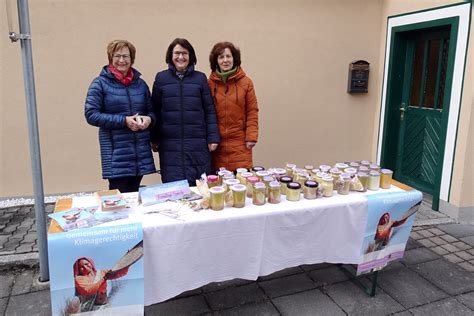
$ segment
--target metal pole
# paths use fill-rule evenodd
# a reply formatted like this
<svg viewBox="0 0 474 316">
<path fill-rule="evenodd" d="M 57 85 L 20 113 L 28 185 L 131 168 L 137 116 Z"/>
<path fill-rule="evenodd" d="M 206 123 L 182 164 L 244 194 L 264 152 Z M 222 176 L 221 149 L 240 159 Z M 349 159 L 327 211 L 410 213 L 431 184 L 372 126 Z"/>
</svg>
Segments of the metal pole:
<svg viewBox="0 0 474 316">
<path fill-rule="evenodd" d="M 27 112 L 28 128 L 29 142 L 35 205 L 35 210 L 39 256 L 40 272 L 40 281 L 49 281 L 47 238 L 44 198 L 40 150 L 36 102 L 36 98 L 31 43 L 29 17 L 28 0 L 18 0 L 17 2 L 19 19 L 20 35 L 27 35 L 20 39 L 22 56 Z"/>
</svg>

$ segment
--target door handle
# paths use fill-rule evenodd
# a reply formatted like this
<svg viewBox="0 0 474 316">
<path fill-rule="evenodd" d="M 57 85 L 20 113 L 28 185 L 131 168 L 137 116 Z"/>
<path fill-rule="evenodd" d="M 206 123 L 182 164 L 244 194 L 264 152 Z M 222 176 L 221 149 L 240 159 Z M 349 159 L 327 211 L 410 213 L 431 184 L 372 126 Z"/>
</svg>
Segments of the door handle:
<svg viewBox="0 0 474 316">
<path fill-rule="evenodd" d="M 403 101 L 401 104 L 400 110 L 399 108 L 400 112 L 400 120 L 403 121 L 404 119 L 405 111 L 406 111 L 405 107 L 405 103 Z"/>
</svg>

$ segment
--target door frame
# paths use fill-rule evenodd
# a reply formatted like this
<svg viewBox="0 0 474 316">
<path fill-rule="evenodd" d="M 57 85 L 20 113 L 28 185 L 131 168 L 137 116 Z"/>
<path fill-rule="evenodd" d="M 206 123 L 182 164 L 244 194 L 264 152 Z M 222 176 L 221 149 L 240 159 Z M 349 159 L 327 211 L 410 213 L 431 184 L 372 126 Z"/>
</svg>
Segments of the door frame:
<svg viewBox="0 0 474 316">
<path fill-rule="evenodd" d="M 444 96 L 444 107 L 442 123 L 442 127 L 446 132 L 446 137 L 441 139 L 440 158 L 441 169 L 436 172 L 433 200 L 433 209 L 438 209 L 439 199 L 449 202 L 456 140 L 457 135 L 462 91 L 470 21 L 471 3 L 461 3 L 447 6 L 388 17 L 387 24 L 385 58 L 377 147 L 377 162 L 387 168 L 395 168 L 393 153 L 393 144 L 398 144 L 398 133 L 400 126 L 390 121 L 390 113 L 394 107 L 390 102 L 396 102 L 398 94 L 401 100 L 402 84 L 396 78 L 401 75 L 404 69 L 403 45 L 402 36 L 403 32 L 422 29 L 442 25 L 451 25 L 449 55 L 455 57 L 448 60 L 448 69 L 446 81 L 447 89 Z"/>
</svg>

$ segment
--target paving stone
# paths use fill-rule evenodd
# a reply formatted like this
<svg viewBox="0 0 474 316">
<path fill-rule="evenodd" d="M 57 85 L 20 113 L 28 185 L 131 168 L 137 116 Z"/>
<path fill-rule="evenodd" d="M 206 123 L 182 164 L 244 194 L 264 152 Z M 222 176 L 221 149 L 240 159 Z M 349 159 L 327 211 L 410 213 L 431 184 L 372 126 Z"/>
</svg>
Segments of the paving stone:
<svg viewBox="0 0 474 316">
<path fill-rule="evenodd" d="M 23 316 L 27 315 L 30 316 L 37 315 L 41 316 L 46 315 L 51 315 L 50 295 L 50 291 L 39 291 L 32 293 L 21 295 L 11 297 L 7 307 L 6 314 L 8 316 Z"/>
<path fill-rule="evenodd" d="M 34 274 L 34 270 L 26 270 L 21 273 L 15 276 L 15 278 L 12 290 L 11 295 L 15 295 L 24 294 L 30 292 L 32 284 Z"/>
<path fill-rule="evenodd" d="M 19 240 L 10 240 L 4 244 L 3 247 L 2 252 L 5 251 L 14 251 L 19 245 Z"/>
<path fill-rule="evenodd" d="M 454 254 L 461 258 L 467 261 L 472 260 L 474 259 L 474 255 L 472 255 L 466 251 L 460 251 L 462 252 L 458 252 Z"/>
<path fill-rule="evenodd" d="M 7 242 L 10 236 L 8 235 L 0 235 L 0 249 L 2 249 L 4 244 Z"/>
<path fill-rule="evenodd" d="M 428 261 L 435 260 L 440 258 L 439 255 L 427 248 L 416 248 L 418 249 L 414 249 L 406 251 L 405 252 L 403 259 L 402 259 L 405 264 L 411 265 L 420 263 Z"/>
<path fill-rule="evenodd" d="M 464 237 L 460 238 L 461 241 L 471 246 L 472 247 L 474 247 L 474 236 L 466 236 L 468 237 Z"/>
<path fill-rule="evenodd" d="M 467 262 L 462 262 L 458 264 L 460 265 L 458 266 L 460 266 L 466 270 L 470 272 L 474 272 L 474 264 Z"/>
<path fill-rule="evenodd" d="M 415 240 L 411 238 L 409 238 L 407 242 L 405 250 L 409 250 L 421 247 L 423 246 L 418 242 Z"/>
<path fill-rule="evenodd" d="M 239 286 L 249 284 L 253 282 L 253 281 L 242 279 L 236 278 L 236 279 L 220 282 L 214 282 L 206 285 L 202 287 L 204 293 L 205 292 L 209 292 L 221 290 L 230 287 L 235 286 Z"/>
<path fill-rule="evenodd" d="M 448 244 L 440 246 L 445 249 L 449 252 L 451 253 L 459 251 L 460 249 L 456 247 L 451 244 Z"/>
<path fill-rule="evenodd" d="M 266 276 L 259 277 L 259 280 L 268 280 L 281 277 L 302 273 L 304 271 L 299 267 L 291 267 L 293 268 L 289 268 L 281 270 Z"/>
<path fill-rule="evenodd" d="M 404 308 L 386 293 L 379 288 L 374 297 L 368 296 L 360 287 L 349 281 L 348 281 L 330 286 L 326 289 L 328 295 L 349 315 L 384 315 L 404 310 Z M 331 314 L 326 314 L 322 313 L 322 315 L 329 315 Z"/>
<path fill-rule="evenodd" d="M 38 270 L 39 271 L 34 271 L 33 281 L 32 284 L 31 291 L 35 291 L 48 290 L 50 289 L 50 285 L 49 281 L 43 282 L 40 281 L 40 271 Z"/>
<path fill-rule="evenodd" d="M 317 269 L 321 269 L 326 268 L 332 266 L 332 264 L 326 263 L 321 263 L 317 264 L 311 264 L 301 265 L 300 267 L 305 271 L 311 271 Z"/>
<path fill-rule="evenodd" d="M 460 249 L 461 250 L 466 250 L 471 248 L 471 246 L 461 241 L 457 242 L 456 242 L 452 244 L 454 246 Z"/>
<path fill-rule="evenodd" d="M 463 315 L 470 315 L 474 314 L 473 311 L 468 308 L 453 298 L 450 298 L 435 302 L 419 307 L 410 310 L 415 316 L 418 315 L 422 316 L 429 315 L 448 315 L 452 316 L 459 315 L 459 316 Z"/>
<path fill-rule="evenodd" d="M 434 234 L 427 230 L 421 230 L 417 232 L 419 233 L 419 234 L 425 238 L 436 236 Z"/>
<path fill-rule="evenodd" d="M 216 312 L 212 315 L 217 316 L 230 316 L 234 315 L 236 316 L 247 315 L 276 316 L 280 314 L 274 306 L 269 301 L 259 302 L 259 303 L 243 305 L 236 308 Z"/>
<path fill-rule="evenodd" d="M 325 295 L 319 290 L 315 289 L 316 290 L 307 291 L 277 298 L 272 300 L 274 304 L 281 313 L 283 315 L 295 315 L 302 316 L 306 315 L 310 316 L 315 315 L 345 315 L 342 309 L 333 302 L 329 297 Z"/>
<path fill-rule="evenodd" d="M 439 255 L 444 255 L 449 253 L 449 252 L 440 246 L 436 247 L 430 249 L 435 253 Z"/>
<path fill-rule="evenodd" d="M 316 287 L 315 283 L 304 273 L 300 274 L 266 281 L 259 282 L 259 284 L 263 289 L 268 296 L 273 298 L 276 297 L 290 294 L 312 289 Z M 314 271 L 319 271 L 318 269 Z"/>
<path fill-rule="evenodd" d="M 311 278 L 318 287 L 336 283 L 348 280 L 350 278 L 337 266 L 333 266 L 325 269 L 311 271 L 309 274 Z"/>
<path fill-rule="evenodd" d="M 4 274 L 2 275 L 0 275 L 0 298 L 3 298 L 9 296 L 11 289 L 13 285 L 14 280 L 14 276 L 11 274 L 8 275 Z"/>
<path fill-rule="evenodd" d="M 204 297 L 200 296 L 195 296 L 191 297 L 174 300 L 168 301 L 158 304 L 151 305 L 145 307 L 145 315 L 196 315 L 211 311 L 210 310 L 205 301 Z"/>
<path fill-rule="evenodd" d="M 379 275 L 379 280 L 378 285 L 390 296 L 406 308 L 410 308 L 435 301 L 447 297 L 446 293 L 445 293 L 416 273 L 406 268 L 407 269 L 397 269 L 386 271 L 382 271 Z"/>
<path fill-rule="evenodd" d="M 30 232 L 24 237 L 23 241 L 29 243 L 33 243 L 35 242 L 37 238 L 36 234 L 33 234 Z"/>
<path fill-rule="evenodd" d="M 450 235 L 459 239 L 460 238 L 470 236 L 474 236 L 474 225 L 464 224 L 446 224 L 442 225 L 438 225 L 438 228 Z"/>
<path fill-rule="evenodd" d="M 416 271 L 435 284 L 446 292 L 452 295 L 455 295 L 474 290 L 474 274 L 470 273 L 466 273 L 466 271 L 457 265 L 443 259 L 438 259 L 438 260 L 422 263 L 415 267 Z"/>
<path fill-rule="evenodd" d="M 425 247 L 429 247 L 428 248 L 437 246 L 437 245 L 428 239 L 421 239 L 417 241 Z"/>
<path fill-rule="evenodd" d="M 473 255 L 474 255 L 474 249 L 470 249 L 466 250 L 467 252 Z"/>
<path fill-rule="evenodd" d="M 5 315 L 5 313 L 7 306 L 8 298 L 1 298 L 0 301 L 0 315 Z"/>
<path fill-rule="evenodd" d="M 34 243 L 26 243 L 22 242 L 19 247 L 16 248 L 16 252 L 19 253 L 24 253 L 31 252 L 33 249 Z"/>
<path fill-rule="evenodd" d="M 265 296 L 262 290 L 258 287 L 256 281 L 251 284 L 237 287 L 231 287 L 220 291 L 208 293 L 204 295 L 212 310 L 219 310 L 232 308 L 241 305 L 251 303 L 259 302 L 265 300 Z M 272 282 L 271 280 L 266 282 Z"/>
<path fill-rule="evenodd" d="M 432 237 L 428 239 L 437 245 L 442 245 L 447 243 L 446 241 L 441 238 L 437 236 L 434 237 Z"/>
<path fill-rule="evenodd" d="M 444 255 L 443 257 L 452 263 L 461 263 L 459 262 L 465 261 L 463 259 L 453 254 L 447 254 L 449 255 Z"/>
<path fill-rule="evenodd" d="M 415 231 L 415 232 L 412 231 L 410 235 L 410 237 L 416 240 L 424 238 L 420 233 L 419 235 L 419 231 Z"/>
<path fill-rule="evenodd" d="M 175 297 L 176 299 L 183 298 L 187 297 L 192 296 L 198 295 L 202 293 L 202 288 L 203 287 L 187 291 L 184 292 Z"/>
<path fill-rule="evenodd" d="M 474 291 L 472 292 L 460 295 L 456 297 L 458 301 L 465 305 L 471 309 L 474 310 Z"/>
<path fill-rule="evenodd" d="M 19 225 L 20 224 L 8 224 L 6 228 L 4 230 L 3 228 L 3 233 L 6 234 L 10 234 L 16 231 L 16 230 Z"/>
<path fill-rule="evenodd" d="M 438 236 L 449 243 L 453 243 L 459 241 L 458 239 L 452 236 L 448 235 L 440 235 L 442 236 Z"/>
<path fill-rule="evenodd" d="M 432 233 L 436 236 L 439 236 L 445 234 L 444 232 L 437 228 L 431 228 L 427 230 Z"/>
</svg>

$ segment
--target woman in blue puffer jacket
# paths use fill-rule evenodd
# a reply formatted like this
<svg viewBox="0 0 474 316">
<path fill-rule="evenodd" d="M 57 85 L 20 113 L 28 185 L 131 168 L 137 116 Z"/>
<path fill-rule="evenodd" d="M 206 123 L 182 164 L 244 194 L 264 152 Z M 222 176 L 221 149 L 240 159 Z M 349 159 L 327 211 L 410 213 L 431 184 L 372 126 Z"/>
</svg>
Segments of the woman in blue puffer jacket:
<svg viewBox="0 0 474 316">
<path fill-rule="evenodd" d="M 109 189 L 118 189 L 122 192 L 133 192 L 138 191 L 143 175 L 156 172 L 150 144 L 150 127 L 156 120 L 152 109 L 150 92 L 148 86 L 140 77 L 140 73 L 131 67 L 134 64 L 136 49 L 129 41 L 117 40 L 109 43 L 107 50 L 109 65 L 104 66 L 99 76 L 93 80 L 89 88 L 85 104 L 85 116 L 89 124 L 99 127 L 99 137 L 102 165 L 102 177 L 109 180 Z"/>
<path fill-rule="evenodd" d="M 200 178 L 202 173 L 210 173 L 212 169 L 210 152 L 216 149 L 220 140 L 214 104 L 205 74 L 193 69 L 197 61 L 193 46 L 185 39 L 177 38 L 169 45 L 166 55 L 166 60 L 169 69 L 158 73 L 153 86 L 152 97 L 154 109 L 157 118 L 157 122 L 152 133 L 152 138 L 154 150 L 159 152 L 161 174 L 163 183 L 179 180 L 187 180 L 191 186 L 195 185 L 195 180 Z"/>
</svg>

